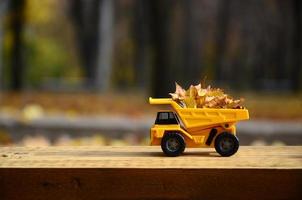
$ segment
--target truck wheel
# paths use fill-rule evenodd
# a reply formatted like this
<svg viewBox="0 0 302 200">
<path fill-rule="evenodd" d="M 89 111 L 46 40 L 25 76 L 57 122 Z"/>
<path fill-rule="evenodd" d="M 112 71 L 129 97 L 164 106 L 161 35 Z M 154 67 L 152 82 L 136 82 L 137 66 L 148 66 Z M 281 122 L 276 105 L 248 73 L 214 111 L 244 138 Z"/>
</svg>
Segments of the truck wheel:
<svg viewBox="0 0 302 200">
<path fill-rule="evenodd" d="M 168 156 L 173 157 L 178 156 L 184 152 L 185 148 L 185 141 L 182 135 L 178 133 L 166 133 L 162 139 L 161 143 L 161 147 L 164 153 Z"/>
<path fill-rule="evenodd" d="M 226 132 L 224 132 L 217 136 L 217 137 L 215 140 L 215 148 L 216 150 L 220 155 L 225 157 L 230 156 L 236 153 L 239 147 L 239 141 L 237 137 L 230 133 Z"/>
</svg>

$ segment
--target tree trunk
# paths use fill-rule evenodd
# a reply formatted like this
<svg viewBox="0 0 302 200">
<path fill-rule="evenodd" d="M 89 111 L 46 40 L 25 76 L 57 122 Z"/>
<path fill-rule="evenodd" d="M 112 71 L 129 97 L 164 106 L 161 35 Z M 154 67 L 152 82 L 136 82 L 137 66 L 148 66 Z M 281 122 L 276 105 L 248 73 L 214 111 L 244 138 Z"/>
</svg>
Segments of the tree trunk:
<svg viewBox="0 0 302 200">
<path fill-rule="evenodd" d="M 169 91 L 174 87 L 174 83 L 171 83 L 170 74 L 169 68 L 170 70 L 169 61 L 168 34 L 173 34 L 169 32 L 170 12 L 169 6 L 169 1 L 154 0 L 150 2 L 150 26 L 151 38 L 153 46 L 153 57 L 152 86 L 151 84 L 152 95 L 155 97 L 167 97 Z"/>
<path fill-rule="evenodd" d="M 4 26 L 3 19 L 6 14 L 7 14 L 8 4 L 8 0 L 5 0 L 0 2 L 0 90 L 2 89 L 3 85 L 3 38 Z"/>
<path fill-rule="evenodd" d="M 139 89 L 142 89 L 148 87 L 147 84 L 149 81 L 149 77 L 147 76 L 149 73 L 149 68 L 147 67 L 148 57 L 149 59 L 147 48 L 149 44 L 149 40 L 150 34 L 149 35 L 150 27 L 150 23 L 149 4 L 149 0 L 138 0 L 135 2 L 134 13 L 133 34 L 135 42 L 135 81 L 138 86 Z"/>
<path fill-rule="evenodd" d="M 86 1 L 84 0 L 74 0 L 70 2 L 70 10 L 71 18 L 74 24 L 78 45 L 80 57 L 85 75 L 85 84 L 86 88 L 91 89 L 96 89 L 96 71 L 98 51 L 99 37 L 99 29 L 98 31 L 101 1 L 97 0 Z"/>
<path fill-rule="evenodd" d="M 24 65 L 23 48 L 24 44 L 23 37 L 23 32 L 25 20 L 25 15 L 24 13 L 26 1 L 24 0 L 12 0 L 8 3 L 10 3 L 9 7 L 10 17 L 10 28 L 12 32 L 12 44 L 9 55 L 10 55 L 10 59 L 11 73 L 10 72 L 11 80 L 11 89 L 17 91 L 22 89 L 23 87 L 23 81 Z"/>
<path fill-rule="evenodd" d="M 98 56 L 97 62 L 96 79 L 96 84 L 97 88 L 101 91 L 105 91 L 109 89 L 111 77 L 112 65 L 112 54 L 113 46 L 114 22 L 114 13 L 113 15 L 114 7 L 114 1 L 110 0 L 102 0 L 102 1 L 99 6 L 100 11 L 99 12 L 99 22 L 98 27 L 99 31 Z"/>
<path fill-rule="evenodd" d="M 292 89 L 297 92 L 301 89 L 301 76 L 302 78 L 301 70 L 302 66 L 301 65 L 302 49 L 301 47 L 302 43 L 301 36 L 302 34 L 301 29 L 302 23 L 301 25 L 302 19 L 302 4 L 300 0 L 293 0 L 293 13 L 294 27 L 292 39 L 293 45 L 293 63 L 291 75 L 292 77 Z"/>
<path fill-rule="evenodd" d="M 201 36 L 199 22 L 200 16 L 200 12 L 199 1 L 193 0 L 189 0 L 184 2 L 185 16 L 185 22 L 184 39 L 183 37 L 184 43 L 184 47 L 183 51 L 184 57 L 183 70 L 183 74 L 185 81 L 184 80 L 185 85 L 191 84 L 195 81 L 201 81 L 202 77 L 201 76 L 201 54 L 200 39 L 201 41 L 200 34 Z"/>
<path fill-rule="evenodd" d="M 230 14 L 230 4 L 233 2 L 230 0 L 220 0 L 218 4 L 217 26 L 216 31 L 217 31 L 216 36 L 216 58 L 214 62 L 214 66 L 216 69 L 216 79 L 220 81 L 223 80 L 228 79 L 227 74 L 227 72 L 223 66 L 224 61 L 224 57 L 227 45 L 226 42 L 228 30 Z"/>
</svg>

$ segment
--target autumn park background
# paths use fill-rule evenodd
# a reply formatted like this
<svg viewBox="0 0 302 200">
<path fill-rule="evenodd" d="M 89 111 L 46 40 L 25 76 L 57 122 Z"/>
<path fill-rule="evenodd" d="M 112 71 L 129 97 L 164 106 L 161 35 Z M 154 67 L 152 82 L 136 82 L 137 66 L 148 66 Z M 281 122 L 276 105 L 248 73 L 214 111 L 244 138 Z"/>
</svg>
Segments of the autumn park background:
<svg viewBox="0 0 302 200">
<path fill-rule="evenodd" d="M 148 97 L 168 97 L 169 92 L 174 92 L 175 81 L 187 88 L 192 84 L 197 84 L 206 77 L 207 84 L 222 88 L 234 97 L 243 97 L 245 101 L 244 105 L 249 109 L 252 120 L 238 124 L 239 140 L 245 145 L 302 145 L 302 32 L 302 6 L 300 0 L 248 0 L 244 1 L 234 0 L 115 0 L 0 0 L 0 145 L 42 146 L 55 145 L 141 145 L 148 144 L 148 131 L 153 122 L 158 108 L 148 105 Z"/>
</svg>

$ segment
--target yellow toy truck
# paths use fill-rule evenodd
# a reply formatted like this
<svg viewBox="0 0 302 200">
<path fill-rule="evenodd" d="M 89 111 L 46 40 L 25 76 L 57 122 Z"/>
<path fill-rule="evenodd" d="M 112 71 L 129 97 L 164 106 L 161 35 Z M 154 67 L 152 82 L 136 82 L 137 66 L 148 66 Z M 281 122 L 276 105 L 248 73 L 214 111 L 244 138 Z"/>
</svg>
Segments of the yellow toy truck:
<svg viewBox="0 0 302 200">
<path fill-rule="evenodd" d="M 159 98 L 157 99 L 149 97 L 149 104 L 167 105 L 171 105 L 173 110 L 165 111 L 161 111 L 157 113 L 157 117 L 154 124 L 151 128 L 150 133 L 151 145 L 161 145 L 162 151 L 168 156 L 178 156 L 183 153 L 186 147 L 215 147 L 216 151 L 222 156 L 230 156 L 236 153 L 239 147 L 239 141 L 236 135 L 236 127 L 235 125 L 237 121 L 250 119 L 248 110 L 244 108 L 238 109 L 227 109 L 205 108 L 184 108 L 175 101 L 170 98 Z"/>
</svg>

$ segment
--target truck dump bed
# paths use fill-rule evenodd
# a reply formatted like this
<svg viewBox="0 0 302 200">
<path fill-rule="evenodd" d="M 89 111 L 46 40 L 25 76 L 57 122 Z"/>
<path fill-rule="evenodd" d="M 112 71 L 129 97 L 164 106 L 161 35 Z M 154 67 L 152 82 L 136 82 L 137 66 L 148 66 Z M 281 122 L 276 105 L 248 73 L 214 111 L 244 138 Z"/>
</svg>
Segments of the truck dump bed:
<svg viewBox="0 0 302 200">
<path fill-rule="evenodd" d="M 170 98 L 151 98 L 150 96 L 149 101 L 150 104 L 165 105 L 171 105 L 174 110 L 183 123 L 186 129 L 190 129 L 210 126 L 218 124 L 231 123 L 236 122 L 241 120 L 245 120 L 249 119 L 249 114 L 247 109 L 227 109 L 205 108 L 183 108 L 176 102 Z"/>
</svg>

